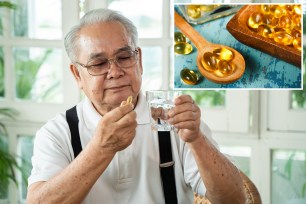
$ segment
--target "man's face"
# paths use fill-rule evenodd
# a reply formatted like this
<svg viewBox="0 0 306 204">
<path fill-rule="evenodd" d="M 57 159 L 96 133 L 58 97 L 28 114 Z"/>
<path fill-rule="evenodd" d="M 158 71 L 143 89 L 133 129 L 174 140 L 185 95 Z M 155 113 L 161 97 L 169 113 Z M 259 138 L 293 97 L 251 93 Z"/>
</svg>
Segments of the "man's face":
<svg viewBox="0 0 306 204">
<path fill-rule="evenodd" d="M 80 66 L 79 77 L 74 73 L 80 87 L 86 95 L 93 103 L 100 113 L 104 114 L 108 111 L 120 105 L 121 102 L 127 99 L 127 97 L 131 95 L 135 99 L 136 99 L 140 90 L 142 73 L 141 51 L 138 47 L 137 63 L 131 67 L 125 68 L 120 68 L 113 62 L 110 67 L 109 72 L 103 75 L 95 76 L 90 75 L 86 69 Z M 85 65 L 90 65 L 95 64 L 101 59 L 112 59 L 118 54 L 122 53 L 122 50 L 133 50 L 137 49 L 132 43 L 130 34 L 128 34 L 123 25 L 117 22 L 107 22 L 98 24 L 91 25 L 84 28 L 80 31 L 78 58 L 78 62 Z"/>
</svg>

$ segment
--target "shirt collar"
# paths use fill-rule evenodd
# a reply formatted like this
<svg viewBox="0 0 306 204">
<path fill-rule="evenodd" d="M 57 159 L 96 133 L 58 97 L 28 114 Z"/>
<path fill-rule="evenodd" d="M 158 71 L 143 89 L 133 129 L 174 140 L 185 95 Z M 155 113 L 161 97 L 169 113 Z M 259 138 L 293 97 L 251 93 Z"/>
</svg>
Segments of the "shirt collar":
<svg viewBox="0 0 306 204">
<path fill-rule="evenodd" d="M 85 97 L 82 110 L 83 109 L 82 113 L 84 121 L 85 124 L 88 129 L 94 129 L 97 127 L 98 123 L 103 116 L 102 116 L 97 112 L 92 103 L 87 97 Z M 150 122 L 150 116 L 149 109 L 148 109 L 145 96 L 141 90 L 138 96 L 138 101 L 134 110 L 136 111 L 137 116 L 136 120 L 138 125 L 151 123 Z"/>
</svg>

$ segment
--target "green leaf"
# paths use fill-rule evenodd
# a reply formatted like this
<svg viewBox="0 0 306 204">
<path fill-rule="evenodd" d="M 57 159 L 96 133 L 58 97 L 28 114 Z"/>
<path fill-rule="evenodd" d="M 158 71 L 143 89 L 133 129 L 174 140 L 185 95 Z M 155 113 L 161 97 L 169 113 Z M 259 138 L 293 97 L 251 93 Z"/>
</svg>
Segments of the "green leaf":
<svg viewBox="0 0 306 204">
<path fill-rule="evenodd" d="M 17 75 L 16 93 L 17 93 L 18 98 L 27 99 L 32 99 L 31 92 L 32 89 L 38 73 L 40 68 L 52 51 L 53 50 L 49 49 L 44 52 L 42 56 L 34 59 L 29 59 L 28 54 L 29 56 L 29 51 L 27 50 L 21 50 L 16 53 L 16 60 L 15 67 Z"/>
<path fill-rule="evenodd" d="M 284 170 L 289 180 L 291 180 L 292 165 L 294 156 L 295 156 L 295 154 L 293 151 L 290 156 L 285 165 Z"/>
<path fill-rule="evenodd" d="M 21 172 L 22 174 L 21 168 L 18 164 L 15 158 L 7 152 L 0 150 L 0 178 L 1 182 L 8 183 L 10 179 L 12 181 L 18 186 L 18 181 L 15 174 L 15 168 Z"/>
<path fill-rule="evenodd" d="M 306 193 L 306 181 L 303 185 L 302 190 L 302 197 L 305 197 Z"/>
<path fill-rule="evenodd" d="M 7 135 L 7 131 L 5 125 L 0 122 L 0 135 Z"/>
<path fill-rule="evenodd" d="M 0 108 L 0 117 L 1 115 L 12 119 L 15 119 L 15 115 L 16 116 L 20 113 L 16 110 L 11 108 Z"/>
<path fill-rule="evenodd" d="M 0 7 L 5 7 L 11 9 L 16 9 L 17 7 L 17 5 L 12 3 L 8 1 L 0 1 Z"/>
</svg>

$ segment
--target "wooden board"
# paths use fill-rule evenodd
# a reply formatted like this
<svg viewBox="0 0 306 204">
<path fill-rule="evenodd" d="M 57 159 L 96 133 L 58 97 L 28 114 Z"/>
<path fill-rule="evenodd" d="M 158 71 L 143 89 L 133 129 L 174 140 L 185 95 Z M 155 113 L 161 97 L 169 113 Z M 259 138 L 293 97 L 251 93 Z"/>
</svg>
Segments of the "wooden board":
<svg viewBox="0 0 306 204">
<path fill-rule="evenodd" d="M 240 9 L 240 11 L 228 22 L 227 26 L 227 30 L 239 41 L 247 45 L 266 53 L 283 60 L 289 63 L 293 64 L 299 68 L 301 68 L 301 63 L 302 59 L 301 56 L 301 52 L 292 47 L 283 45 L 277 43 L 272 39 L 266 38 L 258 34 L 250 29 L 247 24 L 248 19 L 251 14 L 255 11 L 260 11 L 260 7 L 256 5 L 247 5 Z"/>
</svg>

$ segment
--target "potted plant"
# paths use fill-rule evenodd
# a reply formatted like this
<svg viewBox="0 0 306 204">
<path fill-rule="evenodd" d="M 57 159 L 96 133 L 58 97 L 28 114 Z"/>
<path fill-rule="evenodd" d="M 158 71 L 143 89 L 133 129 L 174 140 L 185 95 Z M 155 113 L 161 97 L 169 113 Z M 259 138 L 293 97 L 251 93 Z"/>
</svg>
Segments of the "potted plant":
<svg viewBox="0 0 306 204">
<path fill-rule="evenodd" d="M 2 123 L 3 119 L 9 118 L 14 119 L 17 114 L 15 110 L 7 108 L 0 108 L 0 184 L 1 182 L 0 189 L 0 199 L 3 198 L 7 197 L 8 191 L 7 193 L 8 186 L 10 181 L 14 182 L 17 186 L 17 179 L 15 174 L 15 170 L 17 170 L 21 172 L 24 178 L 24 174 L 22 170 L 18 164 L 16 158 L 12 155 L 9 153 L 8 149 L 7 138 L 8 134 L 5 126 L 3 122 Z"/>
</svg>

